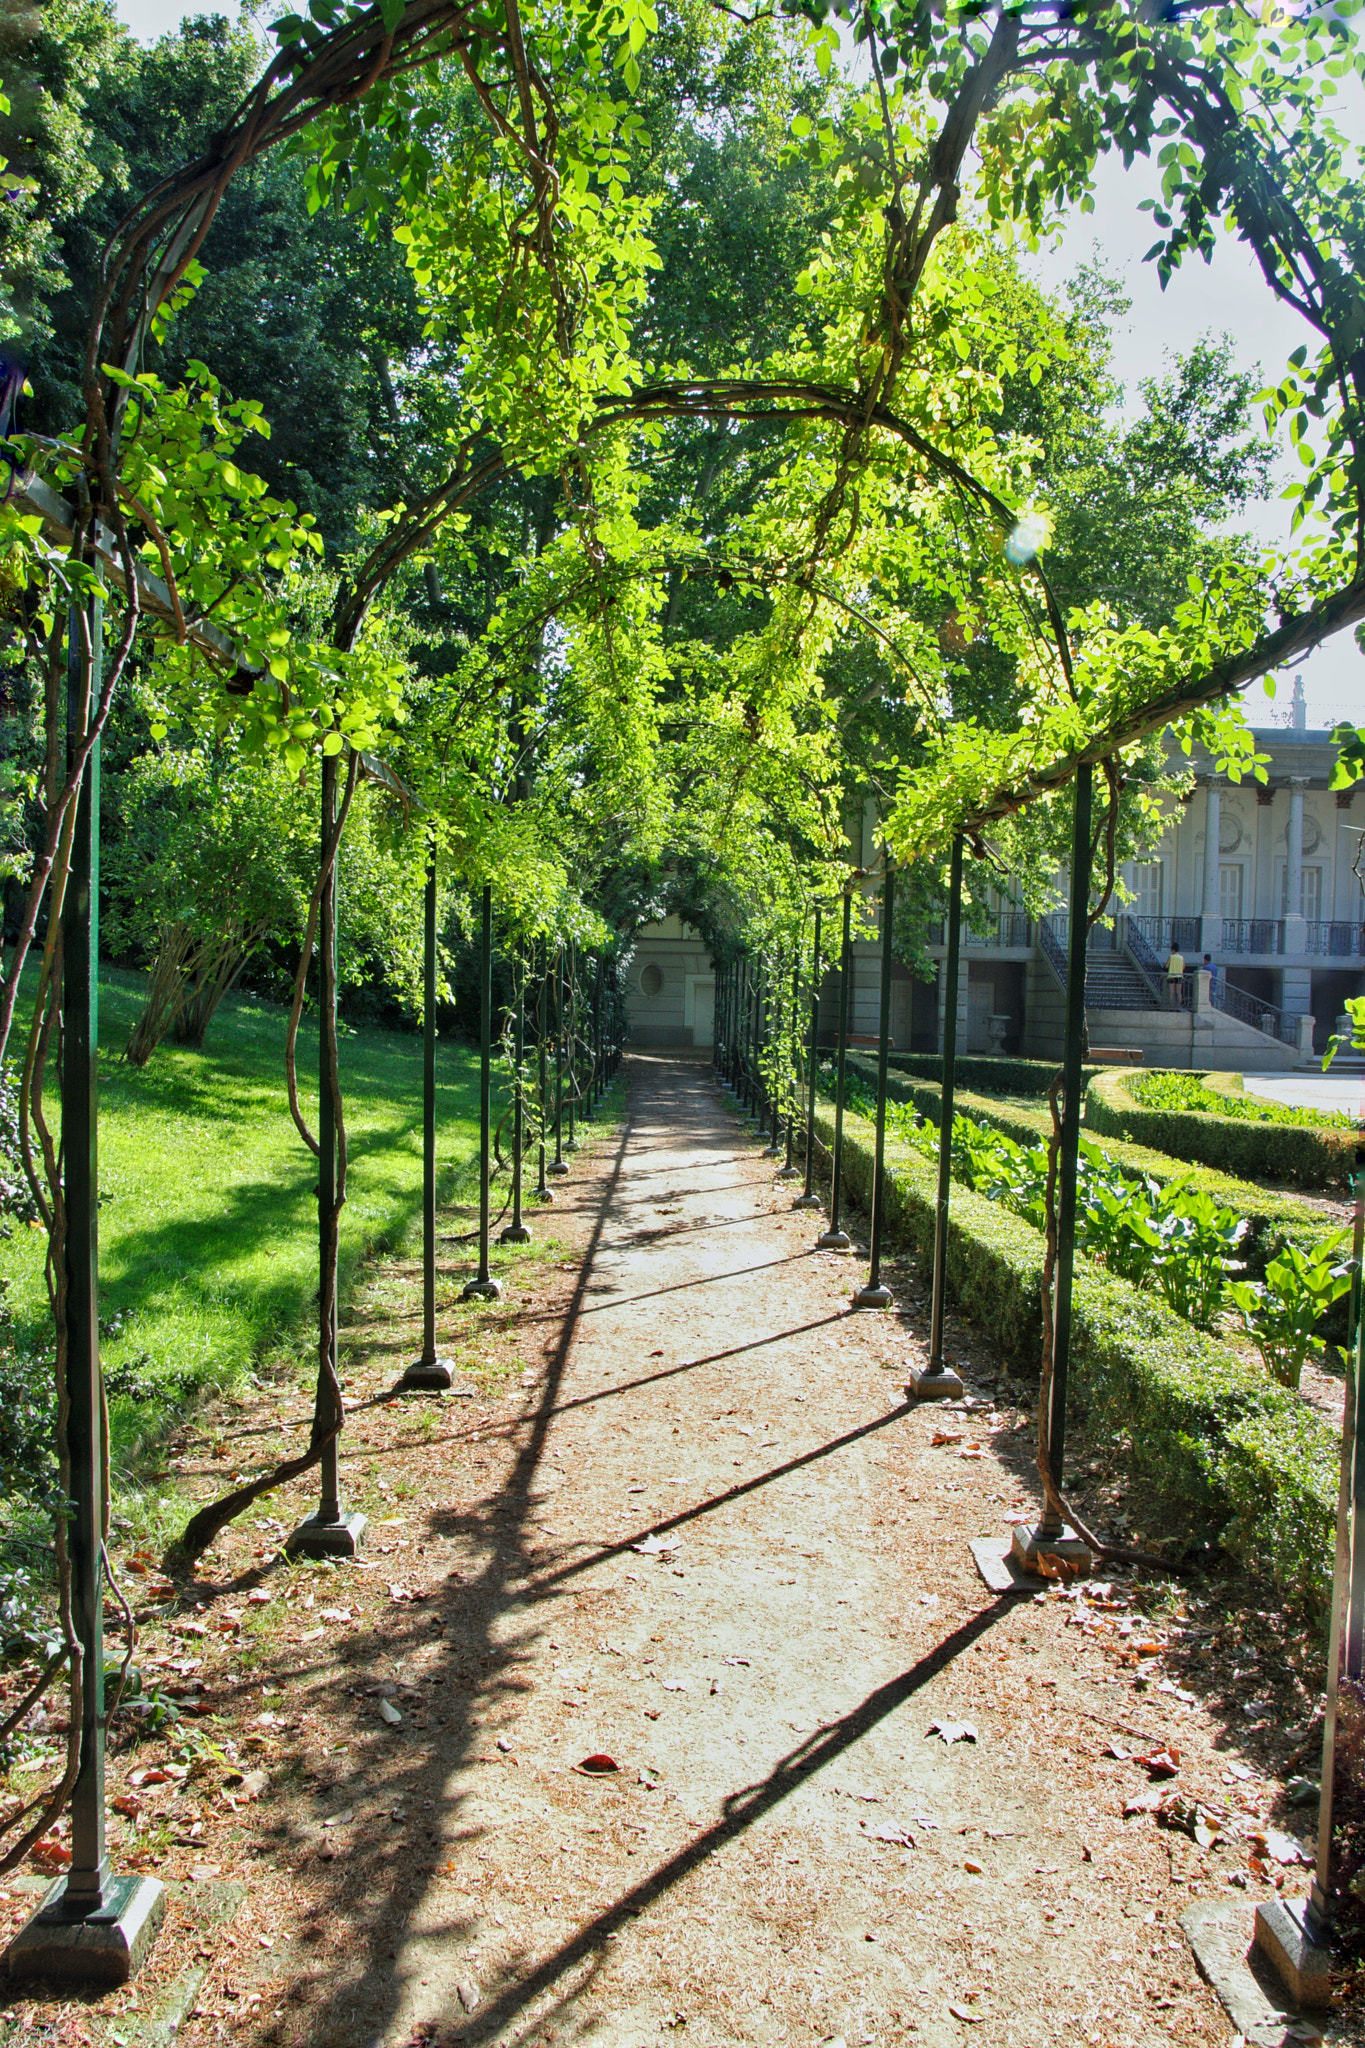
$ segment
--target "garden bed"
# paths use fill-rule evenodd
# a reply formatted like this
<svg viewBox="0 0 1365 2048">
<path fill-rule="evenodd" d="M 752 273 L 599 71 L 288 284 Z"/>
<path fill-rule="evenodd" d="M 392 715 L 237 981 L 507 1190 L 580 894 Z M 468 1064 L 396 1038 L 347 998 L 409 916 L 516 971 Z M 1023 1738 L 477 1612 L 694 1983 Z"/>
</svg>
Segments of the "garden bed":
<svg viewBox="0 0 1365 2048">
<path fill-rule="evenodd" d="M 1087 1136 L 1100 1140 L 1117 1165 L 1135 1176 L 1149 1176 L 1162 1187 L 1179 1178 L 1245 1218 L 1249 1227 L 1239 1250 L 1251 1278 L 1263 1278 L 1266 1264 L 1286 1241 L 1308 1252 L 1340 1228 L 1340 1222 L 1289 1195 L 1275 1193 L 1232 1175 L 1196 1165 L 1150 1146 L 1111 1136 L 1107 1129 L 1096 1125 L 1088 1105 L 1084 1124 Z M 1029 1147 L 1048 1140 L 1052 1119 L 1045 1104 L 1004 1103 L 960 1087 L 954 1093 L 954 1110 Z M 941 1116 L 941 1084 L 888 1077 L 888 1098 L 912 1105 L 936 1124 Z M 875 1065 L 850 1056 L 849 1065 L 866 1087 L 875 1088 Z M 1338 1317 L 1341 1337 L 1345 1335 L 1344 1308 Z M 1093 1101 L 1096 1083 L 1092 1082 L 1087 1104 Z"/>
<path fill-rule="evenodd" d="M 1092 1077 L 1086 1095 L 1086 1121 L 1091 1134 L 1153 1147 L 1179 1160 L 1197 1162 L 1214 1171 L 1320 1189 L 1343 1189 L 1351 1178 L 1359 1137 L 1351 1129 L 1281 1123 L 1201 1111 L 1147 1107 L 1134 1098 L 1126 1085 L 1137 1069 L 1115 1069 Z"/>
<path fill-rule="evenodd" d="M 1074 1284 L 1070 1390 L 1073 1400 L 1132 1441 L 1134 1463 L 1204 1525 L 1205 1533 L 1254 1572 L 1263 1573 L 1321 1626 L 1328 1616 L 1339 1457 L 1335 1437 L 1302 1401 L 1164 1305 L 1078 1256 Z M 1020 1217 L 954 1184 L 947 1251 L 947 1285 L 962 1309 L 1012 1361 L 1035 1372 L 1040 1360 L 1043 1237 Z M 890 1239 L 932 1258 L 937 1173 L 930 1162 L 904 1144 L 887 1140 L 884 1226 Z M 845 1186 L 865 1206 L 871 1199 L 873 1130 L 863 1118 L 845 1114 L 843 1165 Z M 826 1145 L 832 1140 L 833 1107 L 820 1104 L 815 1128 Z"/>
</svg>

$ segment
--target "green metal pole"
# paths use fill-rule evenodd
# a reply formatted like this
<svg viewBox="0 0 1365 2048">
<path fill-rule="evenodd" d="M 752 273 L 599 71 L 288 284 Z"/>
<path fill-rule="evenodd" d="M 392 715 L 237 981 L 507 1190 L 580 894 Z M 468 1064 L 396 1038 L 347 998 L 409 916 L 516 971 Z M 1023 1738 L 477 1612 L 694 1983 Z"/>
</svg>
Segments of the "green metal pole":
<svg viewBox="0 0 1365 2048">
<path fill-rule="evenodd" d="M 481 977 L 480 1156 L 480 1212 L 478 1273 L 462 1288 L 462 1298 L 498 1299 L 502 1289 L 490 1273 L 491 1138 L 492 982 L 492 887 L 486 883 L 483 893 L 482 914 Z"/>
<path fill-rule="evenodd" d="M 537 1197 L 545 1203 L 554 1199 L 547 1183 L 547 1141 L 548 1124 L 546 1031 L 549 994 L 549 938 L 542 941 L 542 959 L 537 1006 L 538 1120 L 538 1164 Z"/>
<path fill-rule="evenodd" d="M 912 1369 L 909 1389 L 919 1399 L 956 1398 L 964 1391 L 959 1374 L 944 1365 L 943 1352 L 946 1285 L 946 1264 L 951 1194 L 951 1160 L 958 1016 L 963 865 L 963 838 L 955 835 L 951 852 L 944 986 L 945 990 L 942 1054 L 938 1173 L 933 1254 L 929 1359 L 926 1366 Z"/>
<path fill-rule="evenodd" d="M 444 1390 L 453 1385 L 453 1373 L 448 1362 L 439 1357 L 436 1344 L 435 1267 L 436 1216 L 436 1101 L 435 1078 L 437 978 L 437 877 L 433 844 L 427 866 L 424 909 L 423 1126 L 423 1336 L 420 1356 L 404 1373 L 399 1387 L 417 1390 Z"/>
<path fill-rule="evenodd" d="M 793 1204 L 797 1208 L 819 1207 L 819 1199 L 814 1190 L 814 1128 L 817 1086 L 818 1037 L 821 982 L 821 963 L 820 952 L 822 911 L 817 905 L 814 916 L 811 1015 L 809 1039 L 805 1144 L 805 1174 L 803 1191 Z"/>
<path fill-rule="evenodd" d="M 524 1243 L 530 1241 L 531 1233 L 523 1221 L 522 1208 L 523 1181 L 524 1095 L 525 1018 L 526 976 L 524 971 L 519 987 L 514 990 L 513 1156 L 513 1201 L 511 1222 L 500 1232 L 499 1241 L 503 1243 Z"/>
<path fill-rule="evenodd" d="M 852 969 L 851 913 L 852 909 L 852 891 L 850 883 L 844 890 L 836 1080 L 835 1124 L 829 1228 L 816 1240 L 818 1248 L 843 1251 L 851 1248 L 851 1239 L 841 1226 L 841 1196 L 843 1120 Z"/>
<path fill-rule="evenodd" d="M 563 951 L 562 945 L 557 951 L 554 976 L 555 994 L 555 1118 L 554 1122 L 555 1156 L 546 1171 L 557 1176 L 567 1175 L 570 1170 L 563 1156 L 563 1128 L 565 1061 L 565 1018 Z"/>
<path fill-rule="evenodd" d="M 884 1204 L 884 1152 L 893 956 L 893 922 L 894 872 L 887 859 L 882 894 L 882 946 L 876 1115 L 868 1282 L 852 1296 L 856 1308 L 889 1308 L 892 1298 L 890 1290 L 881 1283 L 880 1271 Z"/>
</svg>

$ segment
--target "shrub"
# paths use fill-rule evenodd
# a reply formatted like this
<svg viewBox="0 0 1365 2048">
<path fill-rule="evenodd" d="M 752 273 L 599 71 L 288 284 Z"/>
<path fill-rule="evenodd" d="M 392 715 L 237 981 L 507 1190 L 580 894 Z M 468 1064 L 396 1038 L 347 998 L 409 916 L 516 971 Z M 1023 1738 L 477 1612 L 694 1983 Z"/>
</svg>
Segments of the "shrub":
<svg viewBox="0 0 1365 2048">
<path fill-rule="evenodd" d="M 1117 1069 L 1098 1075 L 1089 1082 L 1086 1099 L 1086 1126 L 1096 1134 L 1150 1146 L 1181 1160 L 1195 1161 L 1216 1170 L 1253 1179 L 1278 1180 L 1309 1188 L 1330 1188 L 1346 1184 L 1353 1171 L 1358 1139 L 1352 1130 L 1284 1125 L 1184 1109 L 1146 1107 L 1134 1098 L 1130 1086 L 1137 1070 Z"/>
<path fill-rule="evenodd" d="M 1192 1111 L 1250 1121 L 1314 1129 L 1356 1129 L 1355 1121 L 1345 1114 L 1295 1107 L 1226 1087 L 1212 1086 L 1200 1074 L 1169 1071 L 1134 1072 L 1126 1090 L 1135 1101 L 1148 1108 Z"/>
<path fill-rule="evenodd" d="M 1320 1246 L 1311 1258 L 1293 1246 L 1287 1246 L 1267 1268 L 1264 1282 L 1236 1282 L 1228 1289 L 1234 1303 L 1241 1311 L 1247 1331 L 1259 1349 L 1268 1372 L 1279 1384 L 1297 1391 L 1306 1358 L 1321 1355 L 1325 1349 L 1324 1328 L 1326 1313 L 1331 1304 L 1349 1293 L 1351 1284 L 1350 1265 L 1332 1257 L 1346 1236 L 1344 1232 Z"/>
<path fill-rule="evenodd" d="M 1070 1389 L 1072 1400 L 1132 1440 L 1134 1463 L 1197 1515 L 1248 1570 L 1264 1575 L 1321 1624 L 1329 1612 L 1339 1457 L 1334 1433 L 1300 1401 L 1216 1341 L 1194 1330 L 1162 1301 L 1081 1258 L 1074 1280 Z M 1005 1355 L 1036 1371 L 1040 1355 L 1043 1240 L 1029 1224 L 966 1188 L 954 1187 L 946 1259 L 949 1289 L 965 1312 Z M 933 1247 L 936 1176 L 932 1163 L 896 1139 L 887 1146 L 885 1226 L 889 1238 L 929 1259 Z M 846 1114 L 844 1168 L 849 1193 L 867 1203 L 871 1185 L 874 1133 L 866 1120 Z M 833 1115 L 826 1103 L 817 1115 L 817 1132 L 829 1144 Z"/>
<path fill-rule="evenodd" d="M 1046 1098 L 1052 1082 L 1059 1069 L 1060 1061 L 1001 1057 L 959 1055 L 954 1064 L 954 1083 L 989 1092 Z M 893 1071 L 915 1078 L 941 1081 L 942 1058 L 932 1054 L 892 1054 L 888 1062 Z M 1084 1081 L 1105 1069 L 1086 1065 L 1082 1071 Z"/>
</svg>

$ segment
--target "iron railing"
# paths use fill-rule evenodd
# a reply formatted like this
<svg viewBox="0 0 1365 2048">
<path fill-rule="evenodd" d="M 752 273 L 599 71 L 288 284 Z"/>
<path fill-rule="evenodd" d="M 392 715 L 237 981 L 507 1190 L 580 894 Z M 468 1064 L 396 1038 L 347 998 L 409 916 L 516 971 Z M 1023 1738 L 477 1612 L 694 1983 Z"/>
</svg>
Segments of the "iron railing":
<svg viewBox="0 0 1365 2048">
<path fill-rule="evenodd" d="M 1255 954 L 1279 955 L 1284 951 L 1284 926 L 1282 920 L 1266 919 L 1240 919 L 1222 918 L 1221 923 L 1221 952 L 1240 955 Z"/>
<path fill-rule="evenodd" d="M 1140 917 L 1129 917 L 1127 921 L 1130 932 L 1138 931 L 1160 957 L 1164 971 L 1165 961 L 1172 949 L 1186 955 L 1197 954 L 1201 951 L 1203 919 L 1199 917 Z"/>
<path fill-rule="evenodd" d="M 1070 922 L 1066 916 L 1056 918 L 1044 917 L 1039 920 L 1037 930 L 1038 942 L 1062 989 L 1066 990 L 1068 979 L 1067 957 L 1064 928 L 1060 933 L 1056 927 Z"/>
<path fill-rule="evenodd" d="M 1166 992 L 1165 958 L 1158 954 L 1141 927 L 1144 921 L 1130 917 L 1124 920 L 1124 932 L 1125 948 L 1133 964 L 1147 985 L 1155 1000 L 1159 1003 Z"/>
<path fill-rule="evenodd" d="M 1268 1035 L 1290 1044 L 1297 1044 L 1298 1023 L 1297 1016 L 1288 1016 L 1275 1006 L 1228 981 L 1224 975 L 1216 975 L 1212 980 L 1211 997 L 1213 1006 Z"/>
<path fill-rule="evenodd" d="M 978 931 L 963 927 L 962 943 L 968 947 L 1025 948 L 1032 944 L 1032 922 L 1026 912 L 1006 910 L 997 913 L 984 931 Z"/>
<path fill-rule="evenodd" d="M 1306 951 L 1311 955 L 1340 958 L 1360 957 L 1365 951 L 1365 926 L 1360 921 L 1338 920 L 1309 920 L 1306 927 Z"/>
</svg>

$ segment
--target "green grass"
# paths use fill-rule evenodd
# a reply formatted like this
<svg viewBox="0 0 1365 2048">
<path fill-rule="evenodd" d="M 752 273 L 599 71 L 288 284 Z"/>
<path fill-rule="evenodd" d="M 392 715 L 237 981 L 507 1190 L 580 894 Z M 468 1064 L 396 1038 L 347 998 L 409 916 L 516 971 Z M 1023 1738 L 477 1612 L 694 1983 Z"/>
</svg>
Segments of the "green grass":
<svg viewBox="0 0 1365 2048">
<path fill-rule="evenodd" d="M 1312 1108 L 1302 1108 L 1247 1094 L 1239 1087 L 1211 1087 L 1200 1074 L 1152 1071 L 1133 1078 L 1128 1091 L 1145 1107 L 1180 1110 L 1303 1128 L 1328 1127 L 1354 1129 L 1356 1120 L 1342 1113 Z"/>
<path fill-rule="evenodd" d="M 165 1045 L 141 1071 L 118 1057 L 141 1003 L 141 977 L 108 969 L 101 973 L 100 1175 L 101 1311 L 104 1362 L 115 1387 L 128 1375 L 133 1389 L 110 1400 L 115 1460 L 124 1464 L 202 1393 L 229 1388 L 250 1371 L 282 1371 L 309 1358 L 317 1287 L 316 1166 L 289 1118 L 283 1060 L 286 1015 L 277 1008 L 246 998 L 225 1002 L 203 1051 Z M 340 1049 L 351 1167 L 340 1241 L 343 1294 L 359 1259 L 372 1250 L 398 1244 L 421 1211 L 421 1037 L 369 1028 L 345 1035 Z M 477 1146 L 477 1056 L 465 1047 L 438 1050 L 438 1154 L 447 1196 L 469 1176 Z M 21 1229 L 0 1246 L 0 1272 L 9 1282 L 17 1324 L 43 1353 L 50 1349 L 42 1231 Z M 300 1034 L 299 1069 L 305 1115 L 316 1118 L 317 1029 L 306 1021 Z"/>
</svg>

